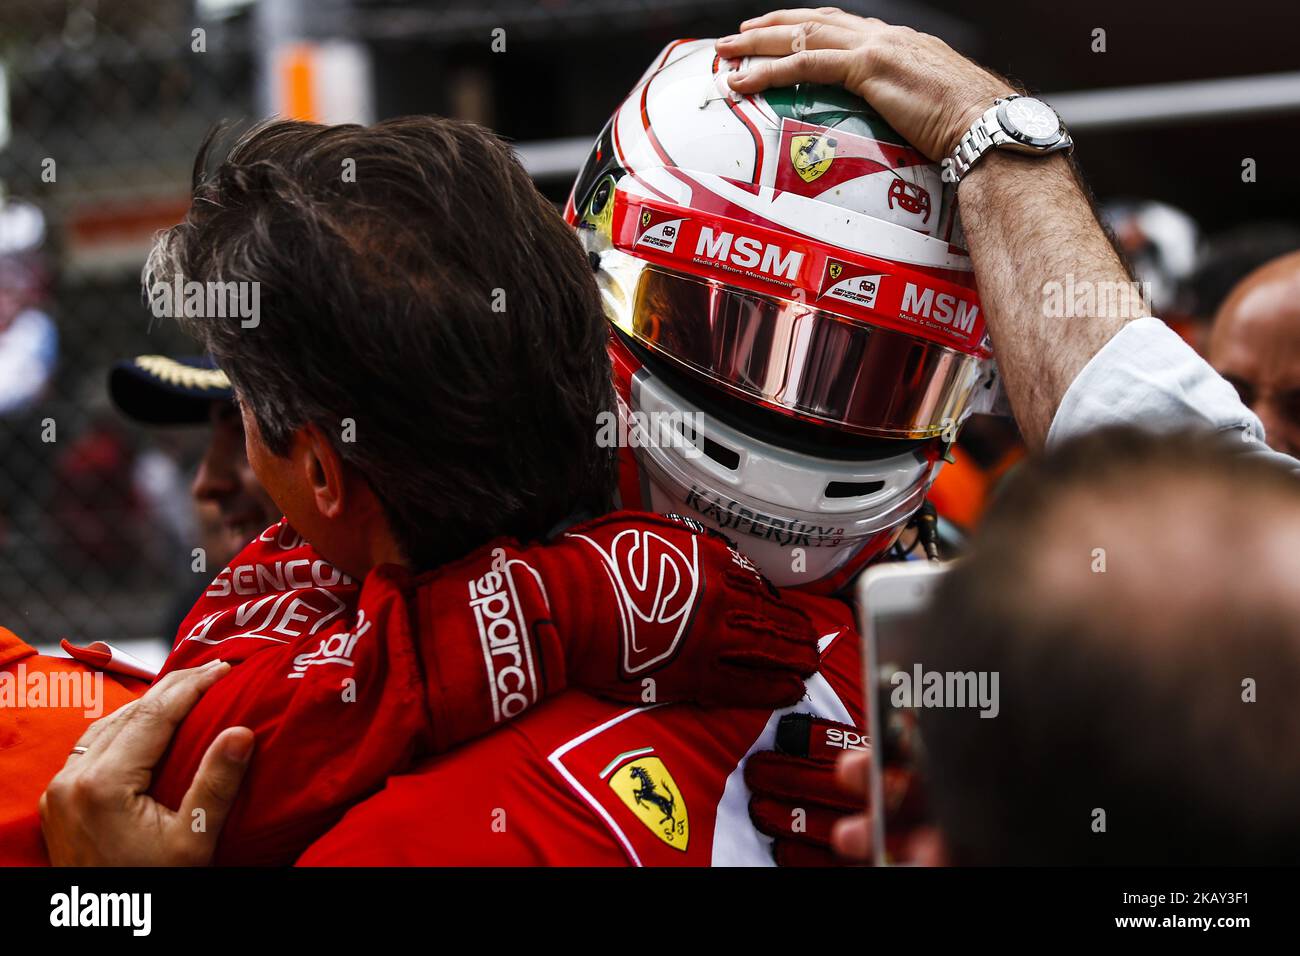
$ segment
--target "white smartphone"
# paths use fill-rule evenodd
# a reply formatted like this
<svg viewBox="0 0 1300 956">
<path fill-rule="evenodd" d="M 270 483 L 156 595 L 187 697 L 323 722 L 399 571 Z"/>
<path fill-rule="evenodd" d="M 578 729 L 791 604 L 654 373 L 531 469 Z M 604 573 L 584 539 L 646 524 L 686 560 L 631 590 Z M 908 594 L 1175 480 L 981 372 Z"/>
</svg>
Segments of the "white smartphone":
<svg viewBox="0 0 1300 956">
<path fill-rule="evenodd" d="M 871 752 L 871 799 L 875 864 L 888 865 L 895 863 L 894 852 L 901 831 L 897 818 L 903 814 L 916 815 L 918 795 L 924 792 L 917 763 L 921 750 L 916 712 L 909 707 L 895 707 L 891 701 L 892 677 L 901 671 L 910 673 L 918 660 L 918 631 L 932 596 L 949 564 L 945 562 L 908 561 L 871 566 L 859 579 L 855 588 L 856 614 L 863 646 L 864 687 Z"/>
</svg>

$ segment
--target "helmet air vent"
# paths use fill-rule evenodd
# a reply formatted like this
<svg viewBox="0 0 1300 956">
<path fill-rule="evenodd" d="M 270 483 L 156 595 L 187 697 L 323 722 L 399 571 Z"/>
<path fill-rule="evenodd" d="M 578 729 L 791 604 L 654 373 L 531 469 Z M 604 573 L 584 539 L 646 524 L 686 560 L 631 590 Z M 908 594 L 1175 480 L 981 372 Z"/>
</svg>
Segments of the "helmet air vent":
<svg viewBox="0 0 1300 956">
<path fill-rule="evenodd" d="M 825 493 L 826 498 L 850 498 L 863 496 L 875 493 L 884 487 L 884 482 L 879 480 L 859 482 L 833 481 L 826 486 Z"/>
</svg>

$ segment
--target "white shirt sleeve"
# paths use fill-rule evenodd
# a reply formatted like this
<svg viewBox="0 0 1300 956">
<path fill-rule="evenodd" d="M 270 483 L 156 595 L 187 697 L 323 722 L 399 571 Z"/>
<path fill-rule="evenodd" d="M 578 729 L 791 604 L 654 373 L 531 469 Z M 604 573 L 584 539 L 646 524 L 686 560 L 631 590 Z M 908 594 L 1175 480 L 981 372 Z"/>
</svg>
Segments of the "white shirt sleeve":
<svg viewBox="0 0 1300 956">
<path fill-rule="evenodd" d="M 1093 356 L 1069 387 L 1052 422 L 1047 439 L 1048 448 L 1094 429 L 1112 425 L 1129 425 L 1156 431 L 1199 428 L 1238 433 L 1246 450 L 1266 456 L 1282 466 L 1300 472 L 1300 461 L 1267 448 L 1262 423 L 1240 400 L 1234 388 L 1172 330 L 1157 318 L 1147 317 L 1130 322 Z"/>
</svg>

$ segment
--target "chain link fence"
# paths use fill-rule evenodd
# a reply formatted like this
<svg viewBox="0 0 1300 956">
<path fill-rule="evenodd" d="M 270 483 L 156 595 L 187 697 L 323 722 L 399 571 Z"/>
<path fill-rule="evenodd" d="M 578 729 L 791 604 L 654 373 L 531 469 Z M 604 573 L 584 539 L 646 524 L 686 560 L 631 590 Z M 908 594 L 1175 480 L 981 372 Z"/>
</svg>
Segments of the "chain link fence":
<svg viewBox="0 0 1300 956">
<path fill-rule="evenodd" d="M 140 299 L 139 273 L 152 233 L 179 220 L 187 203 L 191 168 L 197 147 L 215 119 L 248 115 L 252 107 L 252 55 L 235 21 L 204 20 L 203 51 L 195 50 L 195 9 L 180 0 L 117 0 L 108 3 L 7 0 L 0 7 L 0 59 L 8 123 L 0 132 L 0 181 L 5 199 L 0 252 L 0 418 L 0 623 L 33 644 L 162 637 L 212 571 L 193 572 L 190 550 L 202 541 L 202 519 L 189 500 L 188 483 L 204 442 L 203 428 L 149 429 L 126 421 L 107 399 L 107 374 L 113 362 L 140 354 L 193 352 L 193 345 L 168 323 L 152 318 Z"/>
</svg>

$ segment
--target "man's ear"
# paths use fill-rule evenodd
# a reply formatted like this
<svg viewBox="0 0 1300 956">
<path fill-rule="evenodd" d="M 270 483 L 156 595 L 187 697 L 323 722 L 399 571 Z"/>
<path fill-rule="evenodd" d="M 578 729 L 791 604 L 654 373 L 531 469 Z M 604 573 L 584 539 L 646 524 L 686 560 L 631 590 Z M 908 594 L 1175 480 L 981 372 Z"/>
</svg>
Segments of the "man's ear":
<svg viewBox="0 0 1300 956">
<path fill-rule="evenodd" d="M 316 508 L 321 515 L 330 519 L 337 519 L 344 509 L 346 493 L 346 471 L 343 459 L 333 444 L 317 425 L 309 423 L 302 430 L 302 444 L 300 448 L 300 466 L 303 470 Z"/>
</svg>

